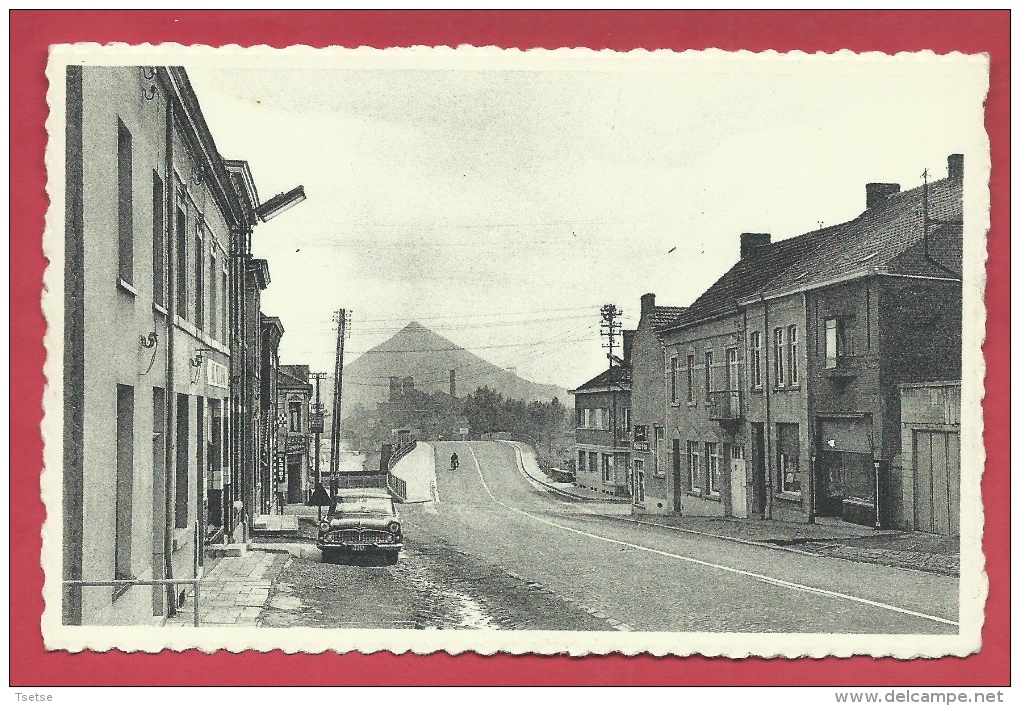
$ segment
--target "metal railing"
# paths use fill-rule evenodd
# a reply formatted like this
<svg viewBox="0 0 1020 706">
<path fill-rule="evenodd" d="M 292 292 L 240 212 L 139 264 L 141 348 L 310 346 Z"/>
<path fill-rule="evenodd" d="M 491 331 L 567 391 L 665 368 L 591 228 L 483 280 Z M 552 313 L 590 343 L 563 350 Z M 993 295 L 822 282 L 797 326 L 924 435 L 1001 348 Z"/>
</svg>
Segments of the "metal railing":
<svg viewBox="0 0 1020 706">
<path fill-rule="evenodd" d="M 201 538 L 199 534 L 199 524 L 197 520 L 194 527 L 195 531 L 194 543 L 195 548 L 193 568 L 195 578 L 187 579 L 129 579 L 95 580 L 67 579 L 62 582 L 65 587 L 122 587 L 129 588 L 133 586 L 159 586 L 192 585 L 194 589 L 194 612 L 193 625 L 197 628 L 200 624 L 200 594 L 199 557 Z"/>
<path fill-rule="evenodd" d="M 744 414 L 741 391 L 737 390 L 708 392 L 709 412 L 709 419 L 716 421 L 738 420 L 743 418 Z"/>
<path fill-rule="evenodd" d="M 389 474 L 387 486 L 392 493 L 399 498 L 400 502 L 406 500 L 407 496 L 407 490 L 406 481 L 392 474 Z"/>
</svg>

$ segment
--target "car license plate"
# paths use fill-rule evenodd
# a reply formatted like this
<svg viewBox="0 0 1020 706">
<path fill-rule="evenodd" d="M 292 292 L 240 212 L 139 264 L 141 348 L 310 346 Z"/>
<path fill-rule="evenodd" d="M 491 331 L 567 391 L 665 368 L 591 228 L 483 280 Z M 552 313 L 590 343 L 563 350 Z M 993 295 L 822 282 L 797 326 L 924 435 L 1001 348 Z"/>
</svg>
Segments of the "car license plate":
<svg viewBox="0 0 1020 706">
<path fill-rule="evenodd" d="M 353 545 L 352 547 L 352 551 L 358 552 L 365 551 L 366 547 L 363 545 Z"/>
</svg>

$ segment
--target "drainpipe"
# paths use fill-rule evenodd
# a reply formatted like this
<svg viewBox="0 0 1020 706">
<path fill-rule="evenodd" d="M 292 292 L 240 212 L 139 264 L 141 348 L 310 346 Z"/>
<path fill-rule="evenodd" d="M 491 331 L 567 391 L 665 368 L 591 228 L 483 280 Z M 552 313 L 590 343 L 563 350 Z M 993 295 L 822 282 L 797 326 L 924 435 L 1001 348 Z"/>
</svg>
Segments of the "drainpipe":
<svg viewBox="0 0 1020 706">
<path fill-rule="evenodd" d="M 803 357 L 805 364 L 801 380 L 802 387 L 804 391 L 806 411 L 806 435 L 809 442 L 809 452 L 805 460 L 809 463 L 807 496 L 808 500 L 808 524 L 814 524 L 816 516 L 816 495 L 814 441 L 811 397 L 812 386 L 810 380 L 811 371 L 808 364 L 811 359 L 809 353 L 809 330 L 814 330 L 809 323 L 806 290 L 802 295 L 802 309 L 804 313 L 804 331 L 802 341 L 799 347 L 803 349 L 805 353 Z"/>
<path fill-rule="evenodd" d="M 764 390 L 765 398 L 765 431 L 764 435 L 765 449 L 765 488 L 766 492 L 765 519 L 772 519 L 773 505 L 773 497 L 772 470 L 770 462 L 772 458 L 771 427 L 771 385 L 770 374 L 773 361 L 769 353 L 772 349 L 773 341 L 769 325 L 768 306 L 763 293 L 760 297 L 763 306 L 764 318 L 764 329 L 763 334 L 764 342 L 763 349 L 765 360 Z"/>
<path fill-rule="evenodd" d="M 169 579 L 173 578 L 172 556 L 173 552 L 173 536 L 175 527 L 174 512 L 175 507 L 174 498 L 176 471 L 176 397 L 174 385 L 175 323 L 177 312 L 176 269 L 177 245 L 175 237 L 176 215 L 174 171 L 173 164 L 173 125 L 174 115 L 168 76 L 167 83 L 167 99 L 165 160 L 166 177 L 164 182 L 165 186 L 166 217 L 164 221 L 167 246 L 166 272 L 167 280 L 167 332 L 165 385 L 164 462 L 164 578 Z M 175 587 L 168 583 L 166 596 L 169 616 L 175 616 L 177 611 Z"/>
</svg>

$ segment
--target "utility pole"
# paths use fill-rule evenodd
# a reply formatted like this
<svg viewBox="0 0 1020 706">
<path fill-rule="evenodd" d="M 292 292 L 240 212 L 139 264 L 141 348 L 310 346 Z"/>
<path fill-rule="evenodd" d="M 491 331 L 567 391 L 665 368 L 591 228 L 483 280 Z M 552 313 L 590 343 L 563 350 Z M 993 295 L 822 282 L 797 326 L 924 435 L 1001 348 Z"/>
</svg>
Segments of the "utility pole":
<svg viewBox="0 0 1020 706">
<path fill-rule="evenodd" d="M 321 444 L 321 434 L 324 428 L 323 421 L 323 410 L 320 395 L 320 382 L 328 377 L 328 373 L 324 372 L 314 372 L 309 375 L 310 378 L 315 380 L 315 400 L 314 411 L 312 419 L 312 429 L 315 439 L 314 447 L 315 459 L 315 487 L 313 492 L 313 496 L 318 495 L 321 487 L 321 473 L 320 466 Z M 321 521 L 321 505 L 317 505 L 318 521 Z"/>
<path fill-rule="evenodd" d="M 922 220 L 924 253 L 926 260 L 930 260 L 929 231 L 928 192 L 928 179 L 929 173 L 926 167 L 922 175 L 923 179 L 923 187 L 922 198 L 923 202 L 922 206 L 923 210 Z"/>
<path fill-rule="evenodd" d="M 613 364 L 617 361 L 613 353 L 616 342 L 616 338 L 622 334 L 622 323 L 619 319 L 624 313 L 613 304 L 606 304 L 601 307 L 600 314 L 600 335 L 608 339 L 602 346 L 608 349 L 607 357 L 609 361 L 609 378 L 608 382 L 611 393 L 611 403 L 609 423 L 612 431 L 614 475 L 615 477 L 616 449 L 618 445 L 617 420 L 617 402 L 616 389 L 613 384 L 612 375 Z M 614 486 L 617 479 L 613 478 Z"/>
<path fill-rule="evenodd" d="M 333 321 L 337 324 L 337 337 L 334 373 L 334 387 L 333 408 L 331 424 L 331 495 L 335 496 L 338 482 L 339 466 L 339 452 L 341 407 L 342 397 L 344 354 L 345 339 L 349 323 L 349 318 L 347 310 L 341 309 L 335 312 Z"/>
</svg>

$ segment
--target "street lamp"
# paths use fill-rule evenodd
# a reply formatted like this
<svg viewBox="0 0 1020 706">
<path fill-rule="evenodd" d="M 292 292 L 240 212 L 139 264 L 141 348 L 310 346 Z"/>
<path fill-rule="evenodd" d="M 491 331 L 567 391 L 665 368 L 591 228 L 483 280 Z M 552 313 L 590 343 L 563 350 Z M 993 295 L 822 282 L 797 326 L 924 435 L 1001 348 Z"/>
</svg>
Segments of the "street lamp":
<svg viewBox="0 0 1020 706">
<path fill-rule="evenodd" d="M 299 185 L 290 191 L 276 195 L 260 205 L 256 209 L 256 215 L 264 222 L 266 222 L 283 212 L 306 199 L 303 185 Z"/>
</svg>

